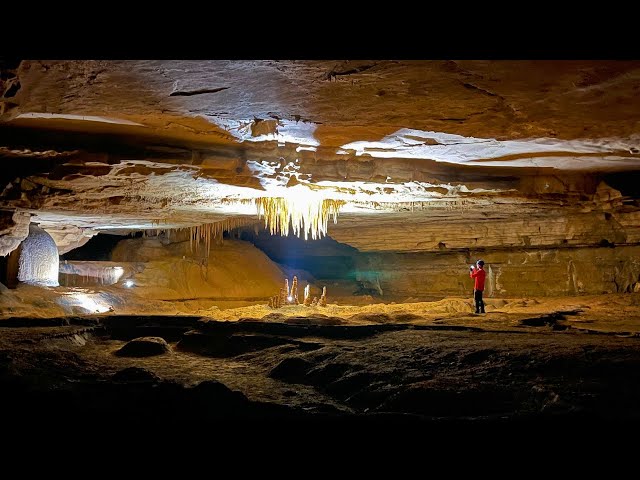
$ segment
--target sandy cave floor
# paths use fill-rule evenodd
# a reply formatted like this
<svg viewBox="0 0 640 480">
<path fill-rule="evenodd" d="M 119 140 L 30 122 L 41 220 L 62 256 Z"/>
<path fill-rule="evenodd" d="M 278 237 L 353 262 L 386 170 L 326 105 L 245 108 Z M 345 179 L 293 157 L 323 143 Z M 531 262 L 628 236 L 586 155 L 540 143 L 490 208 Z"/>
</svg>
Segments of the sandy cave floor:
<svg viewBox="0 0 640 480">
<path fill-rule="evenodd" d="M 161 414 L 170 423 L 193 415 L 206 422 L 232 418 L 380 418 L 412 418 L 424 421 L 512 421 L 538 419 L 640 420 L 640 294 L 517 299 L 487 299 L 487 315 L 473 315 L 471 299 L 448 298 L 433 302 L 350 305 L 329 304 L 326 308 L 294 306 L 273 310 L 261 304 L 225 309 L 209 305 L 187 315 L 183 303 L 149 302 L 150 311 L 133 311 L 133 295 L 107 314 L 84 316 L 52 311 L 48 302 L 61 290 L 26 288 L 2 293 L 0 329 L 0 383 L 13 386 L 3 400 L 19 410 L 37 401 L 86 412 L 109 421 L 142 420 Z M 147 357 L 122 357 L 115 354 L 129 339 L 151 335 L 167 339 L 171 353 Z M 29 315 L 16 316 L 16 298 L 27 299 L 39 291 L 39 307 Z M 112 288 L 107 294 L 117 297 Z"/>
<path fill-rule="evenodd" d="M 181 301 L 152 300 L 134 290 L 112 287 L 41 287 L 21 285 L 17 290 L 3 289 L 0 293 L 0 319 L 14 317 L 43 318 L 92 315 L 103 316 L 114 315 L 158 315 L 199 316 L 210 320 L 231 321 L 254 319 L 269 322 L 304 322 L 303 318 L 308 317 L 311 323 L 355 325 L 397 323 L 469 326 L 488 330 L 517 329 L 529 323 L 533 326 L 548 325 L 558 330 L 569 328 L 577 330 L 624 335 L 640 334 L 640 294 L 612 294 L 564 297 L 485 298 L 486 314 L 476 316 L 472 297 L 450 297 L 428 302 L 390 302 L 363 296 L 330 298 L 327 307 L 286 306 L 279 309 L 272 309 L 263 301 L 236 299 L 205 299 Z"/>
</svg>

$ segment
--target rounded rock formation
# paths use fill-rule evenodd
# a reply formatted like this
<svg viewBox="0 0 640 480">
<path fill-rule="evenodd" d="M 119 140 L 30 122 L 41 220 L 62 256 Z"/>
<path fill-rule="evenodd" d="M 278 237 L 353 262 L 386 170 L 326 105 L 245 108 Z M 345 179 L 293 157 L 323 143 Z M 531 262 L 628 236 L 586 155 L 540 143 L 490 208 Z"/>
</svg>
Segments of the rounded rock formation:
<svg viewBox="0 0 640 480">
<path fill-rule="evenodd" d="M 159 337 L 140 337 L 130 341 L 117 351 L 115 355 L 129 357 L 142 357 L 160 355 L 171 351 L 169 346 L 163 338 Z"/>
</svg>

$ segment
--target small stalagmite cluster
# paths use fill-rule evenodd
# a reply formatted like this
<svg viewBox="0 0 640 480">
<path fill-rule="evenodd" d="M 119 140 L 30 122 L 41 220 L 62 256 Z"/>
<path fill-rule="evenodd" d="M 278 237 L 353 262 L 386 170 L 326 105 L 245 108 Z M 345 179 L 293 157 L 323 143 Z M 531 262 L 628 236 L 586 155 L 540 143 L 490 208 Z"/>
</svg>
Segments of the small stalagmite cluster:
<svg viewBox="0 0 640 480">
<path fill-rule="evenodd" d="M 298 290 L 298 281 L 297 276 L 294 276 L 292 281 L 291 288 L 289 288 L 289 282 L 288 278 L 285 278 L 284 287 L 280 289 L 279 293 L 269 298 L 268 306 L 271 308 L 279 308 L 286 305 L 299 305 Z M 327 306 L 326 293 L 326 287 L 323 287 L 323 291 L 319 300 L 316 296 L 311 299 L 310 290 L 310 285 L 307 285 L 304 290 L 304 294 L 303 305 L 308 306 Z"/>
<path fill-rule="evenodd" d="M 326 287 L 325 285 L 321 296 L 319 300 L 317 296 L 314 296 L 312 300 L 309 293 L 305 288 L 305 297 L 304 304 L 308 306 L 319 306 L 326 307 L 327 303 L 326 298 Z"/>
</svg>

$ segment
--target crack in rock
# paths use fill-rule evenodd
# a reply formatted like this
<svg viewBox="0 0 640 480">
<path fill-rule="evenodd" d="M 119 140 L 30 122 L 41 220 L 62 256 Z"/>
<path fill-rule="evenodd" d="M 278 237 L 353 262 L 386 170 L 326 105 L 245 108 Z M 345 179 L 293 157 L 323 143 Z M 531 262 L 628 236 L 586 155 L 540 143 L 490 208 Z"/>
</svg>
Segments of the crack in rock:
<svg viewBox="0 0 640 480">
<path fill-rule="evenodd" d="M 495 97 L 502 98 L 500 99 L 505 100 L 499 95 L 482 88 L 467 82 L 462 83 L 462 85 L 468 89 L 477 90 L 491 97 Z"/>
<path fill-rule="evenodd" d="M 216 88 L 206 88 L 194 90 L 176 91 L 172 92 L 169 96 L 191 96 L 204 94 L 211 93 L 216 93 L 227 89 L 231 87 L 220 87 Z"/>
<path fill-rule="evenodd" d="M 363 72 L 372 68 L 377 65 L 377 61 L 376 63 L 362 65 L 347 69 L 339 70 L 337 65 L 328 72 L 323 75 L 323 80 L 330 80 L 337 76 L 343 76 L 350 75 Z"/>
</svg>

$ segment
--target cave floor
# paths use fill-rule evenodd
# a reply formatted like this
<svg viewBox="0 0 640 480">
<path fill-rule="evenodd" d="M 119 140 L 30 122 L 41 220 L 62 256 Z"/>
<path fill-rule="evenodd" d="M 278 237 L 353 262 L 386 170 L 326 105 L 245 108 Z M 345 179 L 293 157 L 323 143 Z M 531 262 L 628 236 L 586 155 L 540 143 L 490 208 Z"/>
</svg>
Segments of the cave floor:
<svg viewBox="0 0 640 480">
<path fill-rule="evenodd" d="M 640 419 L 640 295 L 624 295 L 535 299 L 488 299 L 488 314 L 469 314 L 470 299 L 456 298 L 427 303 L 350 306 L 330 305 L 326 308 L 286 307 L 275 311 L 259 305 L 227 310 L 208 309 L 209 315 L 113 315 L 46 317 L 6 317 L 0 321 L 0 378 L 5 394 L 1 399 L 18 413 L 43 402 L 51 408 L 37 414 L 40 422 L 54 411 L 82 412 L 110 422 L 163 418 L 168 423 L 199 417 L 199 421 L 217 422 L 234 418 L 281 419 L 348 418 L 438 422 L 494 422 L 569 418 L 623 421 Z M 114 354 L 129 340 L 141 336 L 158 336 L 167 340 L 172 352 L 150 357 L 122 357 Z"/>
<path fill-rule="evenodd" d="M 68 287 L 39 287 L 21 284 L 17 290 L 0 290 L 0 322 L 10 318 L 47 318 L 72 316 L 147 315 L 197 316 L 215 321 L 232 321 L 252 319 L 267 322 L 305 323 L 307 317 L 311 323 L 355 325 L 399 323 L 423 325 L 460 326 L 480 328 L 484 330 L 521 330 L 523 326 L 549 326 L 556 330 L 570 329 L 581 331 L 617 335 L 640 335 L 640 294 L 610 294 L 563 297 L 485 298 L 487 314 L 475 315 L 472 297 L 449 297 L 434 301 L 391 302 L 369 297 L 342 297 L 338 299 L 329 298 L 329 304 L 325 307 L 286 306 L 279 309 L 271 309 L 263 301 L 247 299 L 228 299 L 160 300 L 151 298 L 144 292 L 107 286 L 90 288 Z"/>
</svg>

